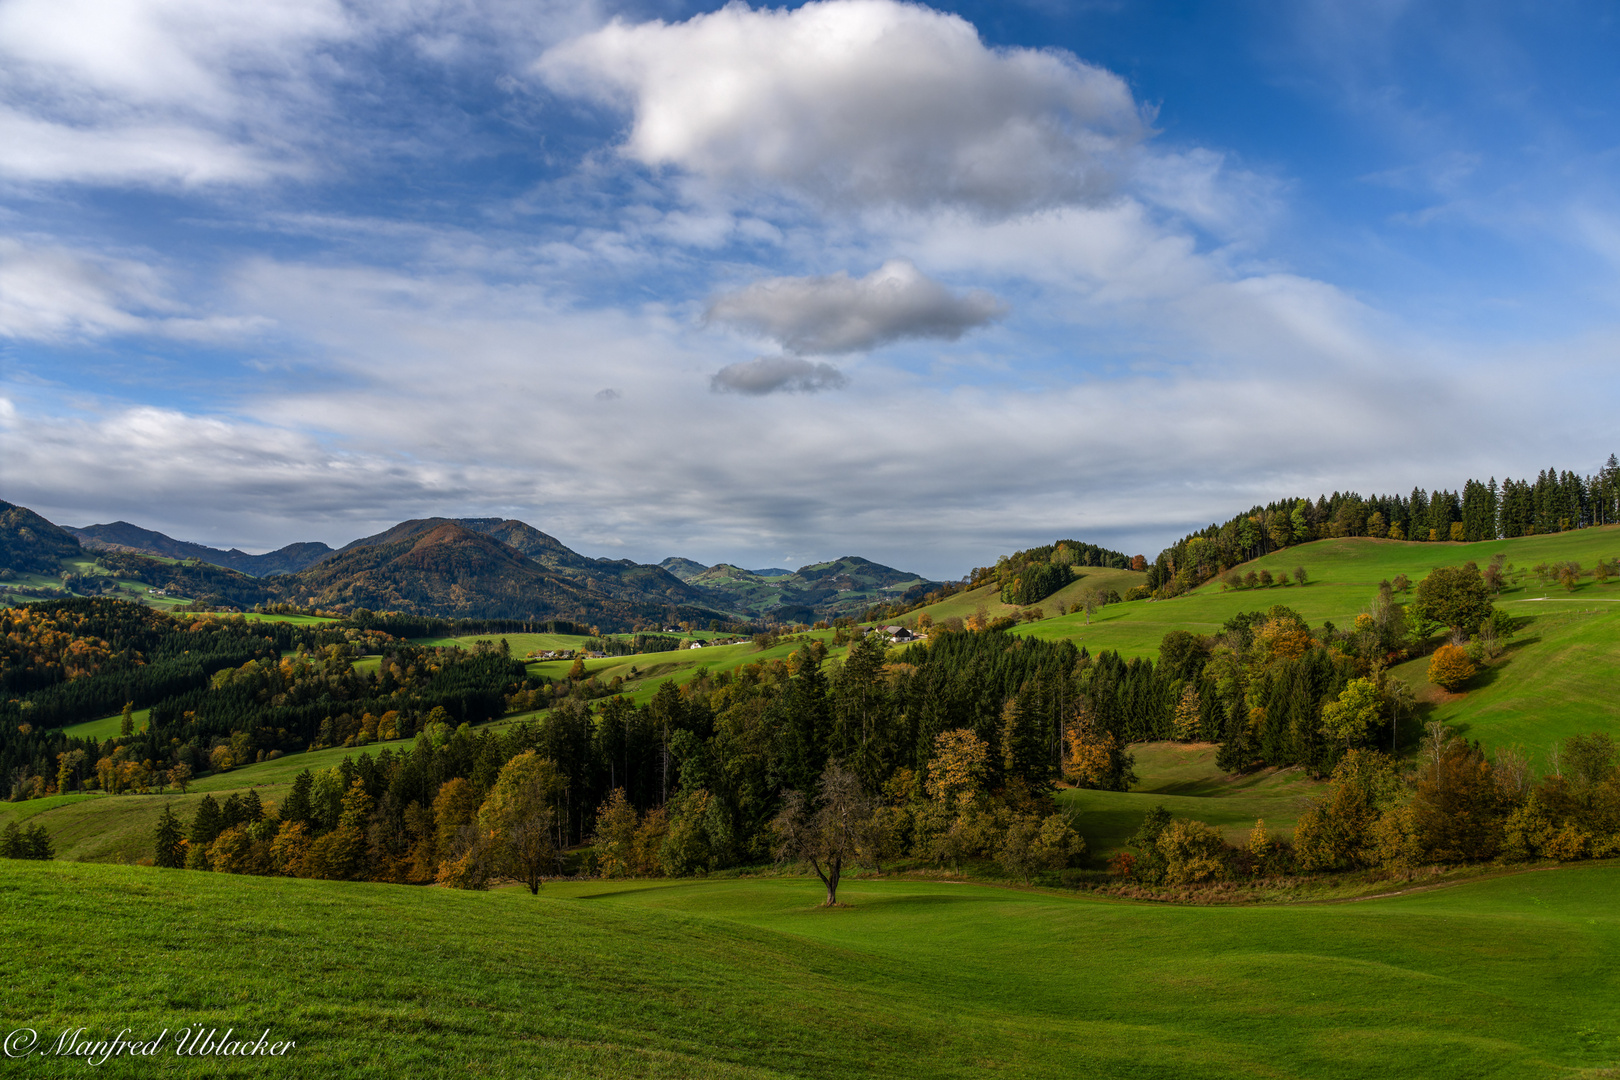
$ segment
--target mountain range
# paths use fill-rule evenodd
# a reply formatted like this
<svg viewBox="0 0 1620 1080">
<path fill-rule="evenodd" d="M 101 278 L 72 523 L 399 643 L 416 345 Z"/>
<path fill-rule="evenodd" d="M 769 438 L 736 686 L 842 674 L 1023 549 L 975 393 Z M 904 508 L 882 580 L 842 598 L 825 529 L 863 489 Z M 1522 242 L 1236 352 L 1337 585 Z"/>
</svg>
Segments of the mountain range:
<svg viewBox="0 0 1620 1080">
<path fill-rule="evenodd" d="M 190 543 L 123 521 L 80 528 L 57 526 L 26 508 L 0 503 L 0 579 L 19 581 L 18 575 L 58 576 L 64 569 L 79 575 L 75 589 L 113 589 L 115 581 L 134 582 L 207 603 L 243 607 L 278 601 L 345 611 L 360 608 L 460 618 L 564 619 L 618 630 L 647 623 L 728 621 L 803 622 L 861 613 L 875 603 L 919 596 L 937 583 L 854 556 L 799 568 L 748 570 L 727 564 L 708 566 L 676 556 L 654 565 L 584 556 L 523 521 L 494 518 L 429 518 L 409 520 L 336 549 L 319 542 L 293 544 L 262 555 Z"/>
</svg>

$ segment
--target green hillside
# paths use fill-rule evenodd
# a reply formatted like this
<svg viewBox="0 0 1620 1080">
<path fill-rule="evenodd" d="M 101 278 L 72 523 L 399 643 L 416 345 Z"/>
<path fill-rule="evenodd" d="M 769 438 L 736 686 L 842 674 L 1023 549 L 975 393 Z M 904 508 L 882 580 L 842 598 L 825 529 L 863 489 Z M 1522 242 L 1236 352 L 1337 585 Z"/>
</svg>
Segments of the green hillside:
<svg viewBox="0 0 1620 1080">
<path fill-rule="evenodd" d="M 1088 628 L 1082 613 L 1020 626 L 1020 632 L 1046 639 L 1070 639 L 1083 644 L 1093 653 L 1110 648 L 1126 656 L 1154 656 L 1164 635 L 1173 628 L 1213 634 L 1233 615 L 1281 604 L 1292 608 L 1314 626 L 1328 620 L 1346 626 L 1372 601 L 1380 582 L 1405 574 L 1414 584 L 1436 567 L 1474 561 L 1483 567 L 1500 551 L 1525 577 L 1505 590 L 1500 599 L 1516 616 L 1524 613 L 1511 606 L 1516 602 L 1540 596 L 1620 600 L 1620 578 L 1600 586 L 1588 576 L 1572 595 L 1557 586 L 1544 587 L 1527 573 L 1537 563 L 1574 560 L 1589 570 L 1598 559 L 1620 558 L 1620 525 L 1569 533 L 1467 544 L 1417 543 L 1358 538 L 1317 541 L 1292 547 L 1238 567 L 1235 572 L 1267 570 L 1278 576 L 1303 565 L 1309 578 L 1304 588 L 1290 582 L 1266 588 L 1229 590 L 1214 580 L 1176 599 L 1132 602 L 1101 608 Z M 963 597 L 954 597 L 937 607 L 963 604 Z"/>
<path fill-rule="evenodd" d="M 1620 1061 L 1620 1026 L 1611 1007 L 1620 989 L 1620 922 L 1613 905 L 1620 867 L 1588 864 L 1362 903 L 1231 909 L 1133 905 L 962 884 L 850 880 L 837 910 L 818 909 L 814 880 L 550 883 L 538 898 L 516 888 L 487 893 L 54 863 L 17 865 L 0 885 L 0 920 L 12 965 L 29 975 L 7 998 L 11 1024 L 53 1033 L 76 1026 L 151 1033 L 197 1023 L 297 1041 L 286 1059 L 239 1064 L 230 1074 L 287 1076 L 908 1077 L 1353 1078 L 1597 1077 Z M 37 1075 L 84 1075 L 81 1061 L 34 1059 Z M 97 1075 L 151 1075 L 155 1063 L 112 1059 Z M 176 1075 L 214 1075 L 221 1063 L 167 1058 Z"/>
<path fill-rule="evenodd" d="M 1174 629 L 1214 635 L 1234 615 L 1284 604 L 1316 627 L 1327 621 L 1346 628 L 1370 605 L 1380 582 L 1405 574 L 1414 585 L 1434 568 L 1474 561 L 1483 567 L 1500 552 L 1514 570 L 1496 603 L 1518 620 L 1518 629 L 1503 658 L 1476 678 L 1461 694 L 1448 694 L 1426 682 L 1427 657 L 1417 658 L 1393 669 L 1432 707 L 1424 719 L 1440 719 L 1490 746 L 1520 744 L 1544 765 L 1549 747 L 1566 736 L 1598 730 L 1614 731 L 1620 707 L 1620 577 L 1599 584 L 1589 572 L 1598 560 L 1620 559 L 1620 525 L 1560 534 L 1465 544 L 1416 543 L 1360 538 L 1316 541 L 1281 551 L 1237 568 L 1237 572 L 1268 570 L 1278 578 L 1303 565 L 1308 584 L 1225 590 L 1216 580 L 1175 599 L 1131 602 L 1100 608 L 1088 626 L 1082 613 L 1022 624 L 1014 632 L 1048 640 L 1072 640 L 1094 654 L 1112 649 L 1124 656 L 1154 657 L 1165 634 Z M 1558 584 L 1542 584 L 1531 571 L 1536 564 L 1579 562 L 1588 572 L 1572 593 Z M 955 596 L 937 608 L 969 601 Z"/>
<path fill-rule="evenodd" d="M 1094 590 L 1117 592 L 1122 596 L 1131 588 L 1143 583 L 1147 575 L 1141 572 L 1106 568 L 1076 567 L 1074 581 L 1033 606 L 1040 607 L 1048 616 L 1052 616 L 1082 600 L 1085 594 Z M 976 613 L 982 606 L 991 617 L 1014 614 L 1022 609 L 1017 605 L 1002 604 L 996 585 L 991 584 L 958 593 L 939 602 L 907 613 L 894 621 L 910 625 L 925 611 L 935 623 L 953 617 L 966 618 Z"/>
<path fill-rule="evenodd" d="M 1176 817 L 1193 818 L 1216 827 L 1229 843 L 1242 844 L 1258 818 L 1264 820 L 1271 833 L 1287 838 L 1308 798 L 1321 794 L 1325 784 L 1310 779 L 1301 768 L 1265 769 L 1242 775 L 1224 775 L 1216 766 L 1214 744 L 1161 742 L 1137 744 L 1132 748 L 1138 780 L 1129 792 L 1068 788 L 1057 793 L 1061 806 L 1079 813 L 1077 828 L 1085 838 L 1094 863 L 1123 847 L 1153 807 L 1162 805 Z"/>
</svg>

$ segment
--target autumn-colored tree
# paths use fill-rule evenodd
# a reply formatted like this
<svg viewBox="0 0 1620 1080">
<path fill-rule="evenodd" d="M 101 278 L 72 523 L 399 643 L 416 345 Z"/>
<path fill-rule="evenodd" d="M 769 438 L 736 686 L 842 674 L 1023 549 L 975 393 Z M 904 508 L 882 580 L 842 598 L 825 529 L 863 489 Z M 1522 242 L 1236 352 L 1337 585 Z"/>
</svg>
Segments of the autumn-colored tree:
<svg viewBox="0 0 1620 1080">
<path fill-rule="evenodd" d="M 83 750 L 79 749 L 64 752 L 57 755 L 58 766 L 57 783 L 57 792 L 65 794 L 70 790 L 70 785 L 77 786 L 88 754 Z"/>
<path fill-rule="evenodd" d="M 288 820 L 280 822 L 277 832 L 269 847 L 270 873 L 294 877 L 312 876 L 306 872 L 305 859 L 310 843 L 307 827 L 303 821 Z"/>
<path fill-rule="evenodd" d="M 555 871 L 557 851 L 553 832 L 556 821 L 554 802 L 566 783 L 553 762 L 528 750 L 514 757 L 502 768 L 478 813 L 478 829 L 489 841 L 494 873 L 521 881 L 536 895 L 546 873 Z"/>
<path fill-rule="evenodd" d="M 586 673 L 585 659 L 583 655 L 579 655 L 575 659 L 567 674 L 567 679 L 574 682 L 583 681 L 586 677 Z"/>
<path fill-rule="evenodd" d="M 1082 699 L 1073 717 L 1064 728 L 1063 776 L 1066 781 L 1077 786 L 1105 790 L 1128 790 L 1135 782 L 1132 756 L 1121 741 L 1103 729 L 1096 719 L 1095 710 L 1089 700 Z"/>
<path fill-rule="evenodd" d="M 1442 729 L 1431 735 L 1422 755 L 1423 767 L 1417 780 L 1411 805 L 1417 841 L 1428 858 L 1437 862 L 1474 861 L 1493 858 L 1502 844 L 1501 792 L 1490 764 L 1476 744 L 1447 736 Z"/>
<path fill-rule="evenodd" d="M 171 785 L 179 788 L 183 796 L 186 792 L 193 775 L 193 771 L 190 765 L 180 761 L 169 770 L 169 781 Z"/>
<path fill-rule="evenodd" d="M 950 811 L 960 813 L 970 808 L 980 797 L 988 765 L 988 747 L 970 728 L 941 732 L 935 739 L 933 759 L 928 764 L 926 788 L 929 795 Z"/>
<path fill-rule="evenodd" d="M 1372 831 L 1382 812 L 1395 801 L 1401 788 L 1392 760 L 1381 753 L 1352 748 L 1335 766 L 1326 795 L 1306 806 L 1295 827 L 1295 854 L 1303 870 L 1331 870 L 1374 865 L 1377 861 Z"/>
<path fill-rule="evenodd" d="M 1468 682 L 1476 672 L 1476 668 L 1463 645 L 1446 644 L 1439 647 L 1432 656 L 1427 672 L 1429 681 L 1451 691 L 1456 691 Z"/>
<path fill-rule="evenodd" d="M 238 825 L 224 830 L 209 847 L 209 861 L 213 872 L 239 874 L 261 874 L 268 871 L 268 851 L 258 851 L 246 825 Z"/>
<path fill-rule="evenodd" d="M 1310 650 L 1313 640 L 1307 626 L 1296 616 L 1279 615 L 1267 619 L 1256 635 L 1258 641 L 1262 642 L 1271 658 L 1279 660 L 1296 659 Z"/>
<path fill-rule="evenodd" d="M 1188 742 L 1196 739 L 1200 731 L 1201 709 L 1200 695 L 1195 685 L 1188 683 L 1182 691 L 1173 716 L 1173 729 L 1178 740 Z"/>
<path fill-rule="evenodd" d="M 635 836 L 639 821 L 635 808 L 627 799 L 623 788 L 615 788 L 596 813 L 596 829 L 593 844 L 598 871 L 602 877 L 609 878 L 632 874 L 635 868 Z"/>
<path fill-rule="evenodd" d="M 1165 883 L 1172 886 L 1203 883 L 1223 879 L 1226 875 L 1226 854 L 1229 849 L 1216 830 L 1203 822 L 1176 818 L 1165 827 L 1156 840 L 1156 846 L 1164 861 Z"/>
<path fill-rule="evenodd" d="M 647 811 L 636 831 L 633 851 L 635 873 L 644 875 L 657 873 L 661 865 L 661 852 L 669 831 L 668 811 L 664 806 Z"/>
<path fill-rule="evenodd" d="M 1261 872 L 1269 863 L 1277 846 L 1262 818 L 1257 818 L 1255 825 L 1249 835 L 1246 847 L 1253 861 L 1256 873 Z"/>
</svg>

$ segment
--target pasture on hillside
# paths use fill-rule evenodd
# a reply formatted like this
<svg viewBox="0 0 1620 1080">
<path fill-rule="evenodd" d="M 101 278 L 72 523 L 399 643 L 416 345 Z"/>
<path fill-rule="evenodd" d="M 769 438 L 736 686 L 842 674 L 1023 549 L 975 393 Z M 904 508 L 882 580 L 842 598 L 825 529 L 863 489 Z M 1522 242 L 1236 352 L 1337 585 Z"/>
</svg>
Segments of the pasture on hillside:
<svg viewBox="0 0 1620 1080">
<path fill-rule="evenodd" d="M 704 1077 L 914 1077 L 1349 1078 L 1597 1077 L 1620 1061 L 1620 920 L 1613 903 L 1620 872 L 1614 864 L 1556 868 L 1359 903 L 1240 908 L 1153 906 L 958 883 L 872 879 L 847 882 L 839 909 L 820 908 L 814 879 L 572 882 L 486 892 L 219 875 L 153 868 L 22 863 L 0 880 L 0 924 L 16 971 L 3 992 L 9 1026 L 54 1034 L 80 1025 L 106 1037 L 124 1027 L 147 1036 L 193 1024 L 297 1041 L 288 1057 L 247 1062 L 109 1060 L 98 1075 L 149 1075 L 159 1063 L 176 1075 Z M 33 1075 L 85 1075 L 82 1061 L 34 1057 Z"/>
</svg>

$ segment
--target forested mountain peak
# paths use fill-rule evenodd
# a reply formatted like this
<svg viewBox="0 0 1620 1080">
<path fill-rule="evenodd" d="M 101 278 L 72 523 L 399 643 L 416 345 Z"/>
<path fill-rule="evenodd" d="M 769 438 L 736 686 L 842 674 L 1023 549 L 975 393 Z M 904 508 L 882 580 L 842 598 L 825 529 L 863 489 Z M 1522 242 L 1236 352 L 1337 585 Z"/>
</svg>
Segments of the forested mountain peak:
<svg viewBox="0 0 1620 1080">
<path fill-rule="evenodd" d="M 59 570 L 61 559 L 79 556 L 82 547 L 76 537 L 27 508 L 0 501 L 0 568 L 26 573 L 30 572 L 54 575 Z"/>
</svg>

